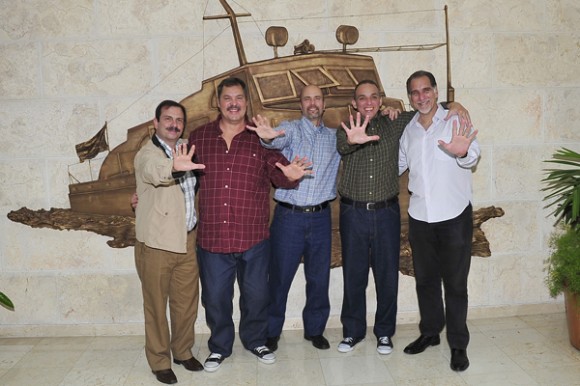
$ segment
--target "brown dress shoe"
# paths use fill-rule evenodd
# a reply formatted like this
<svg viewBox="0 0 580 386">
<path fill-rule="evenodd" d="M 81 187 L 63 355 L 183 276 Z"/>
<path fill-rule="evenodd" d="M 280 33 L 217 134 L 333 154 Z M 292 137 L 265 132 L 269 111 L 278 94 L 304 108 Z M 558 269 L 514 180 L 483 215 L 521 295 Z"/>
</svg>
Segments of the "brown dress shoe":
<svg viewBox="0 0 580 386">
<path fill-rule="evenodd" d="M 176 375 L 174 373 L 171 369 L 165 369 L 163 370 L 153 371 L 158 381 L 165 384 L 174 384 L 178 382 L 177 379 Z"/>
<path fill-rule="evenodd" d="M 204 368 L 202 364 L 196 359 L 193 357 L 189 358 L 191 359 L 183 360 L 179 360 L 174 358 L 173 361 L 175 364 L 182 365 L 188 370 L 191 371 L 202 371 Z"/>
</svg>

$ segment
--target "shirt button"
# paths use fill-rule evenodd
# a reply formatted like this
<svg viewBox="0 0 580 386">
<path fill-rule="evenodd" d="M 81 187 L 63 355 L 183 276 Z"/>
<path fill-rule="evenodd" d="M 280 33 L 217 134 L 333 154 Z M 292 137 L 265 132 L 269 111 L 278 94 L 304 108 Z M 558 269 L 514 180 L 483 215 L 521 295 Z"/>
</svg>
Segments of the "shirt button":
<svg viewBox="0 0 580 386">
<path fill-rule="evenodd" d="M 372 179 L 373 177 L 371 174 L 369 178 Z"/>
<path fill-rule="evenodd" d="M 228 188 L 230 187 L 227 185 L 225 185 L 226 190 Z"/>
</svg>

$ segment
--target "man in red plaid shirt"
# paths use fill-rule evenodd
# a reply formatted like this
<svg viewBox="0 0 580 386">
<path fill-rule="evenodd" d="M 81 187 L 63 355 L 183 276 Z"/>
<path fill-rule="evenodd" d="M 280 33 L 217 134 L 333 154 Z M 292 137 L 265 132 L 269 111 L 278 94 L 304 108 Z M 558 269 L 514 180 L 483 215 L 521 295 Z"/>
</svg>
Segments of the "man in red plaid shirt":
<svg viewBox="0 0 580 386">
<path fill-rule="evenodd" d="M 189 146 L 196 146 L 196 162 L 205 164 L 206 168 L 200 175 L 199 205 L 198 252 L 202 290 L 202 302 L 206 311 L 206 318 L 211 334 L 208 344 L 211 353 L 204 363 L 205 370 L 211 372 L 216 371 L 224 359 L 231 355 L 234 340 L 233 305 L 234 283 L 237 277 L 240 293 L 240 304 L 241 318 L 239 328 L 240 339 L 244 347 L 255 355 L 262 363 L 275 363 L 276 355 L 266 347 L 269 296 L 268 289 L 268 273 L 270 254 L 268 223 L 271 185 L 290 189 L 296 187 L 303 176 L 312 172 L 306 169 L 311 165 L 306 160 L 297 158 L 290 163 L 280 152 L 263 148 L 257 134 L 245 128 L 250 124 L 246 115 L 248 98 L 246 84 L 239 78 L 226 78 L 219 85 L 217 90 L 220 113 L 218 119 L 194 130 L 189 137 Z"/>
</svg>

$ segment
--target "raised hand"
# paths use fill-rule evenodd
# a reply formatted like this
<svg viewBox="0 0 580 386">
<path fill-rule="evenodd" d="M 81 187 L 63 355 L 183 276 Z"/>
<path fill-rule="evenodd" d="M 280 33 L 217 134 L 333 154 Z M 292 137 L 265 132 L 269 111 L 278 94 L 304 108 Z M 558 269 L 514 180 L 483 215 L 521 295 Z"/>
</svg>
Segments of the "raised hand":
<svg viewBox="0 0 580 386">
<path fill-rule="evenodd" d="M 356 119 L 356 123 L 355 123 L 352 115 L 350 115 L 350 128 L 345 125 L 344 122 L 341 122 L 341 127 L 345 130 L 347 137 L 347 142 L 350 144 L 363 144 L 372 141 L 376 141 L 380 138 L 378 135 L 368 136 L 366 133 L 366 128 L 370 120 L 370 116 L 366 116 L 364 121 L 361 125 L 361 116 L 360 112 L 357 112 Z"/>
<path fill-rule="evenodd" d="M 478 130 L 471 131 L 471 129 L 465 121 L 461 120 L 459 127 L 456 119 L 453 123 L 452 136 L 451 140 L 448 144 L 442 140 L 438 141 L 439 145 L 444 148 L 447 152 L 456 156 L 457 157 L 463 157 L 466 155 L 471 144 L 475 138 L 478 132 Z"/>
<path fill-rule="evenodd" d="M 135 192 L 134 192 L 131 198 L 131 201 L 130 201 L 132 209 L 135 210 L 137 208 L 138 202 L 138 194 Z"/>
<path fill-rule="evenodd" d="M 205 165 L 201 164 L 197 164 L 192 162 L 193 155 L 195 151 L 195 146 L 192 146 L 188 152 L 187 147 L 187 143 L 183 143 L 178 145 L 172 150 L 173 162 L 173 169 L 176 171 L 188 171 L 193 170 L 204 169 Z"/>
<path fill-rule="evenodd" d="M 252 131 L 256 132 L 261 139 L 266 141 L 270 141 L 277 137 L 285 134 L 284 130 L 276 131 L 271 127 L 268 119 L 257 114 L 257 117 L 253 117 L 252 120 L 255 126 L 246 125 L 246 128 Z"/>
<path fill-rule="evenodd" d="M 299 158 L 301 157 L 296 156 L 292 162 L 286 166 L 278 162 L 277 161 L 276 165 L 283 173 L 289 180 L 294 181 L 298 180 L 302 178 L 306 175 L 312 175 L 313 171 L 311 170 L 312 162 L 309 162 L 306 157 Z"/>
<path fill-rule="evenodd" d="M 401 110 L 388 106 L 383 109 L 380 112 L 382 116 L 389 116 L 390 119 L 393 120 L 397 119 L 401 111 Z"/>
<path fill-rule="evenodd" d="M 447 115 L 445 118 L 446 121 L 456 114 L 459 118 L 460 122 L 465 124 L 468 128 L 472 128 L 472 124 L 468 110 L 463 107 L 460 103 L 456 102 L 449 102 L 447 106 L 449 110 Z"/>
</svg>

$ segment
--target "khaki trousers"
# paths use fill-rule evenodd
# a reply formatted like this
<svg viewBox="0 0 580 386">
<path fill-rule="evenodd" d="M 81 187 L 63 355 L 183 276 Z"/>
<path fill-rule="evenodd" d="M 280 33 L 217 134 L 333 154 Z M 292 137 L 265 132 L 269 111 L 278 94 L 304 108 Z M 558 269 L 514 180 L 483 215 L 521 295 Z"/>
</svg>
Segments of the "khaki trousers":
<svg viewBox="0 0 580 386">
<path fill-rule="evenodd" d="M 171 353 L 175 359 L 184 360 L 191 358 L 195 336 L 194 325 L 197 316 L 199 295 L 199 271 L 195 249 L 195 231 L 188 233 L 187 254 L 175 253 L 148 247 L 143 242 L 135 241 L 135 257 L 136 269 L 142 285 L 146 341 L 145 348 L 147 360 L 152 370 L 156 371 L 171 368 Z M 169 302 L 170 331 L 167 318 L 167 306 Z"/>
</svg>

